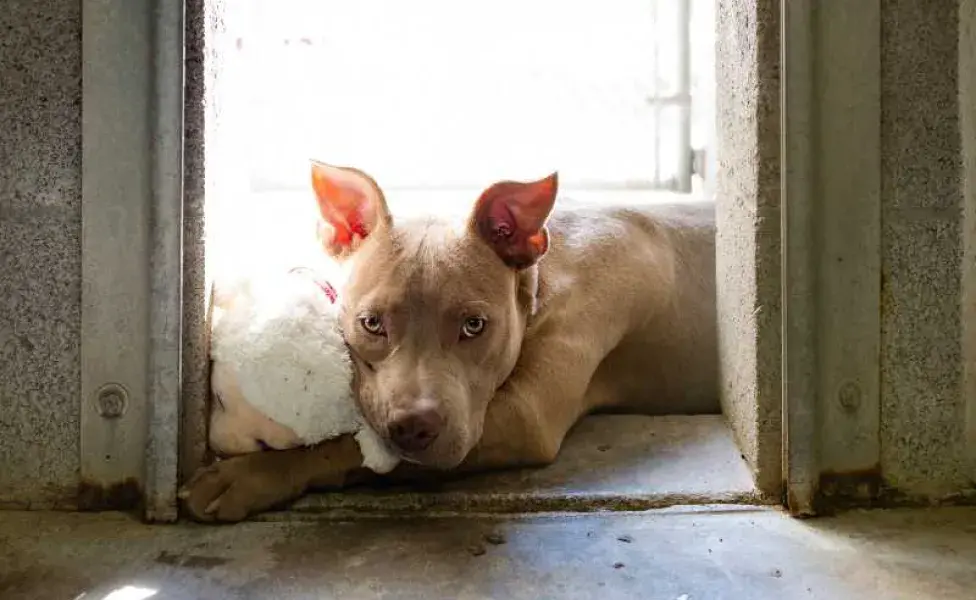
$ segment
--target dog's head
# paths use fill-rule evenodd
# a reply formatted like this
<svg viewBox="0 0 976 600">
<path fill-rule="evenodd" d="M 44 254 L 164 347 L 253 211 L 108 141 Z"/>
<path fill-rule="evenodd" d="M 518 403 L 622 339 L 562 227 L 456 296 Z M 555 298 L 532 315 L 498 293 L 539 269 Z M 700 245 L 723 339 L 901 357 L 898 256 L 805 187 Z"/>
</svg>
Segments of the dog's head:
<svg viewBox="0 0 976 600">
<path fill-rule="evenodd" d="M 358 402 L 370 425 L 407 460 L 439 468 L 451 468 L 459 464 L 480 439 L 487 405 L 500 385 L 510 376 L 519 355 L 528 318 L 535 307 L 536 263 L 547 252 L 549 237 L 545 224 L 556 200 L 556 174 L 535 182 L 498 182 L 481 193 L 467 218 L 454 222 L 441 217 L 395 223 L 380 188 L 370 177 L 357 170 L 312 163 L 312 181 L 321 216 L 319 234 L 324 250 L 347 265 L 348 278 L 342 291 L 342 329 L 357 371 Z"/>
</svg>

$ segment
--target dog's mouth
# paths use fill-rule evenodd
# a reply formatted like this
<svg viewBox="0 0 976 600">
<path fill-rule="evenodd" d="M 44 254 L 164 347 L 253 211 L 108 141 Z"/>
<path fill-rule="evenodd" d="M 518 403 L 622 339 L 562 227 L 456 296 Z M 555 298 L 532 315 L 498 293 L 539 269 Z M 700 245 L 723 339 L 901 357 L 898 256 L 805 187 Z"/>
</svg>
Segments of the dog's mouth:
<svg viewBox="0 0 976 600">
<path fill-rule="evenodd" d="M 458 457 L 451 453 L 436 452 L 429 449 L 413 452 L 409 452 L 399 448 L 388 441 L 384 440 L 384 442 L 391 452 L 399 458 L 402 462 L 413 465 L 430 469 L 441 470 L 450 470 L 459 466 L 463 461 L 463 457 Z"/>
<path fill-rule="evenodd" d="M 424 466 L 424 461 L 416 456 L 398 447 L 385 435 L 380 435 L 379 438 L 385 450 L 402 461 L 413 465 Z M 371 427 L 374 431 L 378 431 L 376 427 L 366 418 L 366 426 Z"/>
<path fill-rule="evenodd" d="M 424 452 L 409 452 L 399 447 L 384 435 L 382 440 L 385 447 L 390 453 L 396 456 L 403 462 L 424 467 L 426 464 L 422 456 Z"/>
<path fill-rule="evenodd" d="M 423 462 L 410 456 L 411 455 L 401 452 L 403 451 L 394 450 L 394 452 L 402 461 L 406 463 L 420 466 L 424 466 Z"/>
</svg>

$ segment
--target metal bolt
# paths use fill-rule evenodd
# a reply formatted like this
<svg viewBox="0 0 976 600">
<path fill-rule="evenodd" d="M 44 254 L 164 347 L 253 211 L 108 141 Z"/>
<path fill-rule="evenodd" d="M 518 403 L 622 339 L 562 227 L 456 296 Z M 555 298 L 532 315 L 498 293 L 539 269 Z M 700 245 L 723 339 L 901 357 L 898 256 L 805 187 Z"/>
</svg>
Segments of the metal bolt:
<svg viewBox="0 0 976 600">
<path fill-rule="evenodd" d="M 98 390 L 96 401 L 96 408 L 98 412 L 102 417 L 112 419 L 121 417 L 124 413 L 127 406 L 127 394 L 124 388 L 117 384 L 107 384 Z"/>
<path fill-rule="evenodd" d="M 843 408 L 850 412 L 854 412 L 860 407 L 861 401 L 861 391 L 858 385 L 853 382 L 846 382 L 839 388 L 838 397 L 839 402 Z"/>
</svg>

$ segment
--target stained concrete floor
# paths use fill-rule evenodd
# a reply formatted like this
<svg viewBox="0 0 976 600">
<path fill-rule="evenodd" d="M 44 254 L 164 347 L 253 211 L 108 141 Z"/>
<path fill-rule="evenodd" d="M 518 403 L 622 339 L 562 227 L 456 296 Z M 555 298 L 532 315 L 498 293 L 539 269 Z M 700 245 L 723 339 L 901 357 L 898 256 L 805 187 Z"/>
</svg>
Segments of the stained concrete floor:
<svg viewBox="0 0 976 600">
<path fill-rule="evenodd" d="M 601 416 L 586 419 L 571 435 L 557 463 L 546 469 L 496 473 L 422 490 L 362 490 L 310 496 L 290 509 L 235 526 L 145 525 L 128 515 L 0 511 L 0 600 L 190 600 L 380 598 L 440 600 L 568 598 L 694 600 L 737 598 L 748 600 L 804 598 L 963 599 L 976 599 L 976 509 L 954 509 L 860 512 L 814 521 L 795 521 L 774 508 L 753 505 L 761 500 L 721 417 L 677 417 L 651 418 Z"/>
<path fill-rule="evenodd" d="M 632 415 L 600 415 L 586 418 L 570 433 L 556 463 L 546 468 L 491 473 L 421 489 L 370 490 L 366 489 L 310 495 L 292 507 L 292 512 L 313 513 L 411 513 L 422 509 L 425 513 L 480 512 L 529 512 L 610 508 L 649 509 L 681 504 L 755 504 L 763 503 L 722 415 L 644 417 Z"/>
<path fill-rule="evenodd" d="M 976 509 L 929 509 L 859 512 L 813 521 L 795 521 L 772 508 L 715 506 L 630 513 L 513 517 L 372 518 L 349 522 L 314 519 L 245 523 L 232 526 L 144 525 L 123 514 L 0 512 L 0 596 L 3 600 L 274 599 L 283 600 L 333 598 L 461 599 L 628 598 L 672 600 L 737 599 L 971 599 L 976 597 Z"/>
</svg>

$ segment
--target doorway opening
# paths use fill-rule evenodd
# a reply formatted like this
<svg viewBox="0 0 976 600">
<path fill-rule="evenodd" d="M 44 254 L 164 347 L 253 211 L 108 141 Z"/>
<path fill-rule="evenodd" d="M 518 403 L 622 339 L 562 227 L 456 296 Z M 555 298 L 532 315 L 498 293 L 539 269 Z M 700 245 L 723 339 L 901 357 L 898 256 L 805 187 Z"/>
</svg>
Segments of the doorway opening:
<svg viewBox="0 0 976 600">
<path fill-rule="evenodd" d="M 356 3 L 337 0 L 282 0 L 222 6 L 220 71 L 212 92 L 220 103 L 218 142 L 209 146 L 205 166 L 215 181 L 206 198 L 208 278 L 240 276 L 240 269 L 279 268 L 302 248 L 293 232 L 308 229 L 315 210 L 308 188 L 308 159 L 359 167 L 377 179 L 395 212 L 440 212 L 475 199 L 479 191 L 498 179 L 532 179 L 559 169 L 561 195 L 594 202 L 681 202 L 714 197 L 717 166 L 715 120 L 715 3 L 710 0 L 623 0 L 602 6 L 544 0 L 527 4 L 508 0 L 478 6 L 441 0 Z M 472 504 L 471 490 L 482 490 L 496 499 L 507 492 L 523 511 L 580 496 L 596 504 L 640 497 L 647 507 L 690 500 L 752 502 L 760 496 L 726 422 L 719 415 L 696 417 L 591 417 L 573 432 L 557 465 L 531 474 L 500 474 L 447 488 L 441 495 L 328 495 L 309 498 L 304 506 L 316 509 L 342 507 Z"/>
</svg>

